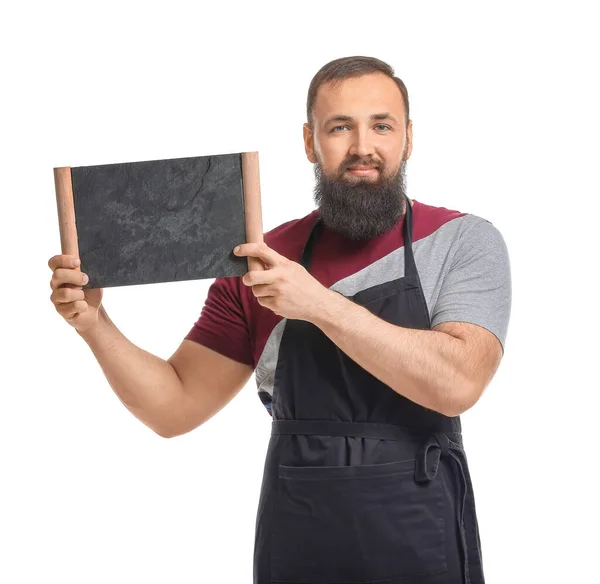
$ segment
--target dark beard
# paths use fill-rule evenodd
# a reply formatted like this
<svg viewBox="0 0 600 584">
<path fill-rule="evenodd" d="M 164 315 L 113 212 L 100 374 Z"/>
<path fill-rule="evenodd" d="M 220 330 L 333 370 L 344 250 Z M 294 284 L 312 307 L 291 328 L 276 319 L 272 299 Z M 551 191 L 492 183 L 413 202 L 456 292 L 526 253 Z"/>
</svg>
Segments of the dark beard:
<svg viewBox="0 0 600 584">
<path fill-rule="evenodd" d="M 319 162 L 314 164 L 315 179 L 314 198 L 325 226 L 353 240 L 363 240 L 370 239 L 393 228 L 404 212 L 406 197 L 405 160 L 403 160 L 397 172 L 391 176 L 382 176 L 382 166 L 379 167 L 380 176 L 376 182 L 361 179 L 353 183 L 343 179 L 343 171 L 353 163 L 341 164 L 342 172 L 332 179 L 325 175 Z"/>
</svg>

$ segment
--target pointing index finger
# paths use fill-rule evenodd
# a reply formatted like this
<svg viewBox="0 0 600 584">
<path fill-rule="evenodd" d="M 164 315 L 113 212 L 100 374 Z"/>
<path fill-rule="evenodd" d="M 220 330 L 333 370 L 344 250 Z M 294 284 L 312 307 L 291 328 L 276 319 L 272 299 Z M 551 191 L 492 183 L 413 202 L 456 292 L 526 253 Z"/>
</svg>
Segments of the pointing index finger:
<svg viewBox="0 0 600 584">
<path fill-rule="evenodd" d="M 258 258 L 269 265 L 275 266 L 281 263 L 285 258 L 272 249 L 265 243 L 261 242 L 262 243 L 248 243 L 237 246 L 234 250 L 234 254 L 241 256 L 248 256 Z"/>
</svg>

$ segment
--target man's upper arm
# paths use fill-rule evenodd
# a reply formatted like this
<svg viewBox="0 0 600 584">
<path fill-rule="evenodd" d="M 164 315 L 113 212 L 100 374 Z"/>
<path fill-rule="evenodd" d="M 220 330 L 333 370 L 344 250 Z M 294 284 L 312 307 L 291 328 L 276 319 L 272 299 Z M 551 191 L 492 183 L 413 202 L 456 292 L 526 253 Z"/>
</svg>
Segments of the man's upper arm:
<svg viewBox="0 0 600 584">
<path fill-rule="evenodd" d="M 502 358 L 502 347 L 497 337 L 487 329 L 470 323 L 449 321 L 437 325 L 431 329 L 442 332 L 462 341 L 463 345 L 462 357 L 460 365 L 470 382 L 464 394 L 457 401 L 461 406 L 461 411 L 455 415 L 467 410 L 476 403 L 496 372 Z"/>
<path fill-rule="evenodd" d="M 238 362 L 196 342 L 185 339 L 176 351 L 168 360 L 181 380 L 183 389 L 176 414 L 176 420 L 172 435 L 179 435 L 191 431 L 212 417 L 229 403 L 246 384 L 253 373 L 253 366 Z"/>
<path fill-rule="evenodd" d="M 228 403 L 248 381 L 254 369 L 254 359 L 248 322 L 252 307 L 248 295 L 244 293 L 243 285 L 238 277 L 216 278 L 209 289 L 205 304 L 198 319 L 188 333 L 178 349 L 168 361 L 174 368 L 181 380 L 184 388 L 181 405 L 177 412 L 176 425 L 177 434 L 188 432 L 213 416 Z"/>
</svg>

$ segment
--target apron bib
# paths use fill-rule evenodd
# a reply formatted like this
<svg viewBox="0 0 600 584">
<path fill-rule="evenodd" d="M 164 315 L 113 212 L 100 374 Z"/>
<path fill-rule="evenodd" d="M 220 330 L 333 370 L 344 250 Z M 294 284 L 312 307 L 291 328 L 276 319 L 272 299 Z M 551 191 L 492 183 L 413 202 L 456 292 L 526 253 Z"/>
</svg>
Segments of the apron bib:
<svg viewBox="0 0 600 584">
<path fill-rule="evenodd" d="M 275 373 L 271 410 L 273 419 L 258 507 L 254 553 L 254 584 L 484 584 L 480 544 L 472 487 L 462 441 L 460 417 L 451 418 L 421 406 L 400 395 L 349 358 L 316 326 L 303 320 L 288 320 L 283 331 Z M 371 287 L 347 297 L 382 319 L 399 326 L 417 329 L 432 328 L 412 250 L 412 207 L 406 197 L 404 221 L 404 277 Z M 318 217 L 307 239 L 300 262 L 309 271 L 313 244 L 323 225 Z"/>
</svg>

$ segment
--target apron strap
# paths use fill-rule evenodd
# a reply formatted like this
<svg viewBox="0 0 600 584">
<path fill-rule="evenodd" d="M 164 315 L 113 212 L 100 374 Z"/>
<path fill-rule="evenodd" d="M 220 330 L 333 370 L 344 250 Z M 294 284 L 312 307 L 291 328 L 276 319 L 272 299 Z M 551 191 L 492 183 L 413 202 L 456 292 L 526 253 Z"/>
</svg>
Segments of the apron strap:
<svg viewBox="0 0 600 584">
<path fill-rule="evenodd" d="M 309 235 L 302 251 L 301 257 L 299 263 L 310 273 L 310 269 L 312 257 L 312 250 L 314 243 L 317 236 L 323 228 L 323 222 L 321 217 L 317 215 L 317 218 L 313 224 L 310 231 Z"/>
<path fill-rule="evenodd" d="M 404 230 L 404 252 L 405 276 L 417 279 L 420 286 L 420 282 L 413 252 L 413 211 L 408 196 L 405 196 L 405 207 Z"/>
<path fill-rule="evenodd" d="M 477 574 L 471 574 L 469 566 L 468 549 L 477 550 L 481 556 L 480 538 L 476 528 L 475 505 L 470 476 L 464 452 L 460 445 L 454 443 L 444 432 L 436 432 L 429 437 L 420 447 L 417 455 L 415 469 L 415 481 L 420 482 L 429 482 L 435 478 L 438 470 L 441 457 L 449 457 L 453 462 L 453 469 L 458 476 L 461 489 L 461 493 L 456 517 L 459 527 L 464 563 L 464 578 L 465 584 L 484 581 L 483 574 L 481 568 L 477 567 Z"/>
</svg>

